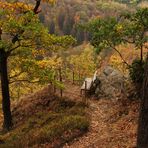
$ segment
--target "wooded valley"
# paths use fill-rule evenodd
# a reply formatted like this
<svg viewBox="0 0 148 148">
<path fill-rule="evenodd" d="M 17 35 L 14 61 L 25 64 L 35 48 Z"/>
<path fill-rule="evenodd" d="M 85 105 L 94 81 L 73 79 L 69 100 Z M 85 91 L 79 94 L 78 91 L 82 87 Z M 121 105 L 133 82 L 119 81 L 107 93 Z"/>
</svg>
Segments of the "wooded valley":
<svg viewBox="0 0 148 148">
<path fill-rule="evenodd" d="M 148 148 L 148 62 L 148 4 L 147 0 L 0 0 L 0 102 L 0 148 L 25 148 L 29 147 L 40 148 L 93 148 Z"/>
</svg>

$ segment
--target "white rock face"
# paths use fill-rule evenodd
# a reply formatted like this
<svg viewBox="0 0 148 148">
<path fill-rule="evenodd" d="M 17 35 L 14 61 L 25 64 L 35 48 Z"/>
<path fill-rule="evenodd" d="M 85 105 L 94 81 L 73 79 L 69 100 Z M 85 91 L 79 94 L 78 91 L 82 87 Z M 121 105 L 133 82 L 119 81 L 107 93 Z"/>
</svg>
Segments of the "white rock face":
<svg viewBox="0 0 148 148">
<path fill-rule="evenodd" d="M 124 92 L 125 88 L 124 89 L 125 78 L 123 74 L 117 70 L 110 66 L 106 66 L 101 74 L 98 75 L 98 77 L 101 82 L 100 87 L 97 88 L 95 92 L 96 96 L 99 97 L 103 97 L 101 96 L 105 97 L 110 98 L 116 97 L 115 98 L 119 96 L 122 93 L 120 92 Z"/>
</svg>

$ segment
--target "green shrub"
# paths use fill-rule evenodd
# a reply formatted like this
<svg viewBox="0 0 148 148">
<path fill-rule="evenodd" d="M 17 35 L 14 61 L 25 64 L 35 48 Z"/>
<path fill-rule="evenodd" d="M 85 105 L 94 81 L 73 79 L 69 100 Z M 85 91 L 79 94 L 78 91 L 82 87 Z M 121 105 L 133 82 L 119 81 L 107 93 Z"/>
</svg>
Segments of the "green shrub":
<svg viewBox="0 0 148 148">
<path fill-rule="evenodd" d="M 140 83 L 140 85 L 143 81 L 144 75 L 144 68 L 145 62 L 140 60 L 141 59 L 137 59 L 133 60 L 133 61 L 131 65 L 131 68 L 129 69 L 130 77 L 134 83 Z"/>
</svg>

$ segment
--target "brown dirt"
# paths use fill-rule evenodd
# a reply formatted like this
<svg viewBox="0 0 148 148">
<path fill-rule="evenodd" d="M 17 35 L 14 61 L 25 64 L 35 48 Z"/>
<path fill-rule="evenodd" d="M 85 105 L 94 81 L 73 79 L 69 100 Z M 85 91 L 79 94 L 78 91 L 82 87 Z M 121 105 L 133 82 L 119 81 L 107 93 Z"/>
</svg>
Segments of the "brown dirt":
<svg viewBox="0 0 148 148">
<path fill-rule="evenodd" d="M 91 98 L 88 101 L 88 114 L 91 120 L 90 123 L 90 127 L 88 133 L 83 136 L 79 138 L 74 140 L 73 143 L 65 144 L 64 148 L 113 148 L 135 148 L 136 146 L 136 139 L 137 125 L 138 119 L 139 105 L 139 101 L 131 101 L 127 99 L 123 99 L 116 100 L 115 98 L 111 100 L 103 98 L 98 100 L 95 100 Z M 65 90 L 66 92 L 66 96 L 75 99 L 75 100 L 82 99 L 79 94 L 80 87 L 76 86 L 69 86 L 70 89 Z M 71 91 L 68 90 L 73 90 L 71 94 Z"/>
</svg>

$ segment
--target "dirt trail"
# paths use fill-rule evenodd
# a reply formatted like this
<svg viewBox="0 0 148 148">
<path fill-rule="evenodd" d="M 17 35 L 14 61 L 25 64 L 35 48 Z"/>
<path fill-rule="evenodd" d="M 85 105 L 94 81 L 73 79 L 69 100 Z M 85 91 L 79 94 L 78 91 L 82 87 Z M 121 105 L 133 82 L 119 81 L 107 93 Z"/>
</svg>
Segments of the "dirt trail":
<svg viewBox="0 0 148 148">
<path fill-rule="evenodd" d="M 108 107 L 107 105 L 99 104 L 99 102 L 93 100 L 89 101 L 89 113 L 91 121 L 90 126 L 89 132 L 87 134 L 80 138 L 75 142 L 70 145 L 67 145 L 63 147 L 66 148 L 87 148 L 94 147 L 107 148 L 106 144 L 105 146 L 104 143 L 105 141 L 104 136 L 106 139 L 108 138 L 112 135 L 111 132 L 112 131 L 110 127 L 107 123 L 106 121 L 108 118 L 107 114 L 105 113 L 108 109 Z"/>
<path fill-rule="evenodd" d="M 135 148 L 136 142 L 137 118 L 138 118 L 138 106 L 137 108 L 138 103 L 136 102 L 128 102 L 126 99 L 124 103 L 122 102 L 124 101 L 112 99 L 114 100 L 105 99 L 103 98 L 98 100 L 94 100 L 90 98 L 88 102 L 89 106 L 87 111 L 90 119 L 90 127 L 88 132 L 83 136 L 77 139 L 72 143 L 68 144 L 67 144 L 62 148 Z M 71 90 L 70 92 L 69 87 L 66 91 L 66 94 L 75 99 L 82 99 L 79 94 L 81 94 L 77 92 L 81 89 L 77 86 L 74 86 L 73 89 L 71 85 L 72 94 L 73 93 L 76 95 L 70 95 Z"/>
</svg>

